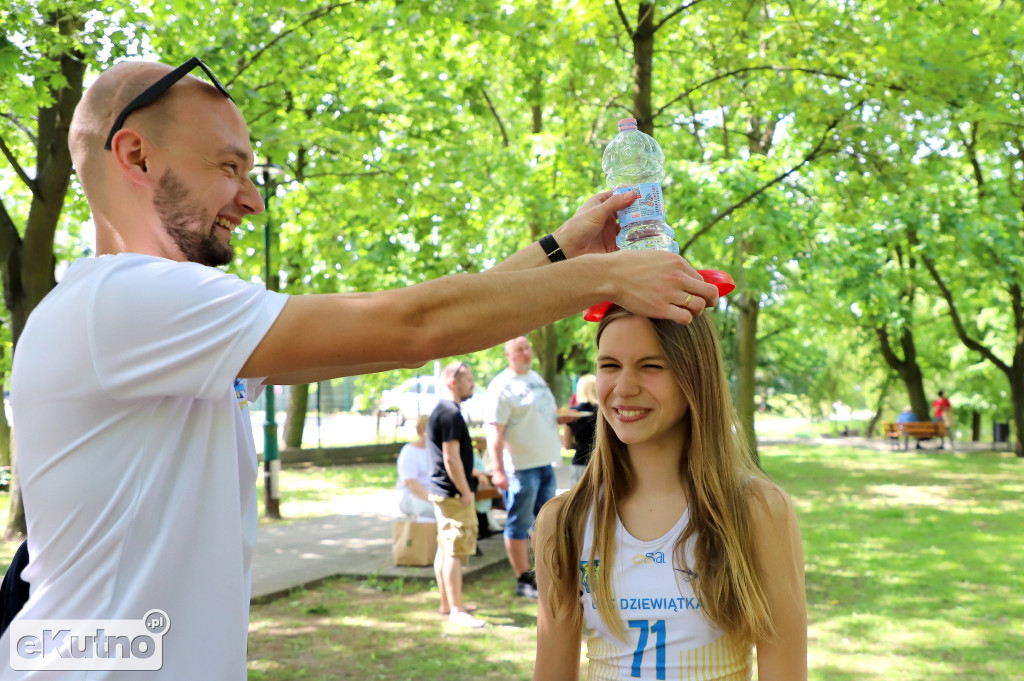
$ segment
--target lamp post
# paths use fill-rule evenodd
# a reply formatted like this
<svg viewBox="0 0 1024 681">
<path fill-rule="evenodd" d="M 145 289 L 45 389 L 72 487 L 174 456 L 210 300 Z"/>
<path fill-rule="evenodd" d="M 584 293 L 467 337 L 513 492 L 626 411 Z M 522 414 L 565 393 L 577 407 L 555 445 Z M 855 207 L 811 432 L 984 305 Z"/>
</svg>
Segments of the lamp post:
<svg viewBox="0 0 1024 681">
<path fill-rule="evenodd" d="M 268 385 L 265 392 L 264 455 L 264 471 L 265 513 L 268 518 L 281 519 L 279 504 L 280 495 L 279 484 L 280 460 L 278 445 L 278 437 L 274 385 Z M 269 291 L 277 291 L 279 287 L 278 277 L 273 275 L 271 267 L 272 259 L 273 227 L 269 205 L 271 181 L 284 173 L 282 167 L 269 163 L 255 165 L 253 170 L 261 179 L 265 209 L 267 214 L 264 233 L 265 255 L 264 273 L 265 285 Z"/>
</svg>

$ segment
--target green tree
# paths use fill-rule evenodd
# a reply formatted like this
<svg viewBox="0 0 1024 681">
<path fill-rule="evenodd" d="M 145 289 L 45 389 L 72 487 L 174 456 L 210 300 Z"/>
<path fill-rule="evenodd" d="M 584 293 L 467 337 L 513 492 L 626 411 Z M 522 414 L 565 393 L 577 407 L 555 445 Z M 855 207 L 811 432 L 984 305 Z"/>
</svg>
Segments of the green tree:
<svg viewBox="0 0 1024 681">
<path fill-rule="evenodd" d="M 85 74 L 90 67 L 136 48 L 134 16 L 125 10 L 108 17 L 94 9 L 93 3 L 65 1 L 44 3 L 15 2 L 0 12 L 5 30 L 0 43 L 0 150 L 17 181 L 0 199 L 0 271 L 5 306 L 10 316 L 12 343 L 15 348 L 30 313 L 55 284 L 55 239 L 73 172 L 67 138 L 71 117 L 82 93 Z M 16 474 L 12 476 L 11 508 L 5 536 L 9 537 L 25 533 L 24 511 Z"/>
</svg>

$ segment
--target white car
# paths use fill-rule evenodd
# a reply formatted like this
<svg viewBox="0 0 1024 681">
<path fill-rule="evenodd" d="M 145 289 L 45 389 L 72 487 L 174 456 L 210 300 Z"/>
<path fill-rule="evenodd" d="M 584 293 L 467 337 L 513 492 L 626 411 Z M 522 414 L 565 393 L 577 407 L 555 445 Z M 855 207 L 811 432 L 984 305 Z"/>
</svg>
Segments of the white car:
<svg viewBox="0 0 1024 681">
<path fill-rule="evenodd" d="M 378 407 L 383 411 L 397 411 L 400 426 L 407 420 L 414 421 L 421 415 L 429 416 L 440 399 L 436 379 L 430 375 L 407 379 L 394 389 L 384 391 Z M 479 425 L 483 423 L 485 408 L 484 390 L 476 385 L 474 395 L 461 405 L 462 413 L 468 425 Z"/>
<path fill-rule="evenodd" d="M 407 420 L 415 421 L 420 415 L 430 415 L 439 400 L 436 379 L 432 376 L 424 376 L 407 379 L 397 387 L 383 392 L 379 406 L 382 411 L 397 411 L 400 426 Z"/>
</svg>

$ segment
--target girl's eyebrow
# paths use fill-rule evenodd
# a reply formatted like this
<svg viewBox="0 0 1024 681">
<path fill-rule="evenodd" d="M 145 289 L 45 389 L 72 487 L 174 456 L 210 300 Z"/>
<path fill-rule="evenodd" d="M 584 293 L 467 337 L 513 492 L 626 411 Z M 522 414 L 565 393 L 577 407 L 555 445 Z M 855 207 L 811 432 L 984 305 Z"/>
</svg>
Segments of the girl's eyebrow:
<svg viewBox="0 0 1024 681">
<path fill-rule="evenodd" d="M 666 356 L 658 354 L 660 355 L 651 355 L 639 358 L 635 361 L 640 362 L 655 360 L 658 361 L 666 361 Z M 609 355 L 599 355 L 597 359 L 598 362 L 610 360 L 613 361 L 618 361 L 616 358 Z"/>
</svg>

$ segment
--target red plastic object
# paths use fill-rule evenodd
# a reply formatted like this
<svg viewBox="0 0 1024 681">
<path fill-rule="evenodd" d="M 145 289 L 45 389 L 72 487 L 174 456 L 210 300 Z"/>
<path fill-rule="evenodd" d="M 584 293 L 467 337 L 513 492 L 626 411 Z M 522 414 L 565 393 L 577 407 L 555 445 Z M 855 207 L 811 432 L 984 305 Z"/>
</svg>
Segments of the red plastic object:
<svg viewBox="0 0 1024 681">
<path fill-rule="evenodd" d="M 720 297 L 726 295 L 735 289 L 735 283 L 731 276 L 726 272 L 715 270 L 698 270 L 705 282 L 713 284 L 718 288 Z"/>
<path fill-rule="evenodd" d="M 715 270 L 698 270 L 698 272 L 703 278 L 705 282 L 713 284 L 717 287 L 720 296 L 726 295 L 735 289 L 735 283 L 731 276 L 726 272 Z M 590 307 L 584 312 L 584 320 L 590 322 L 600 322 L 613 304 L 611 301 L 606 301 Z"/>
<path fill-rule="evenodd" d="M 613 304 L 611 301 L 604 301 L 588 308 L 584 314 L 584 320 L 590 322 L 600 322 Z"/>
</svg>

